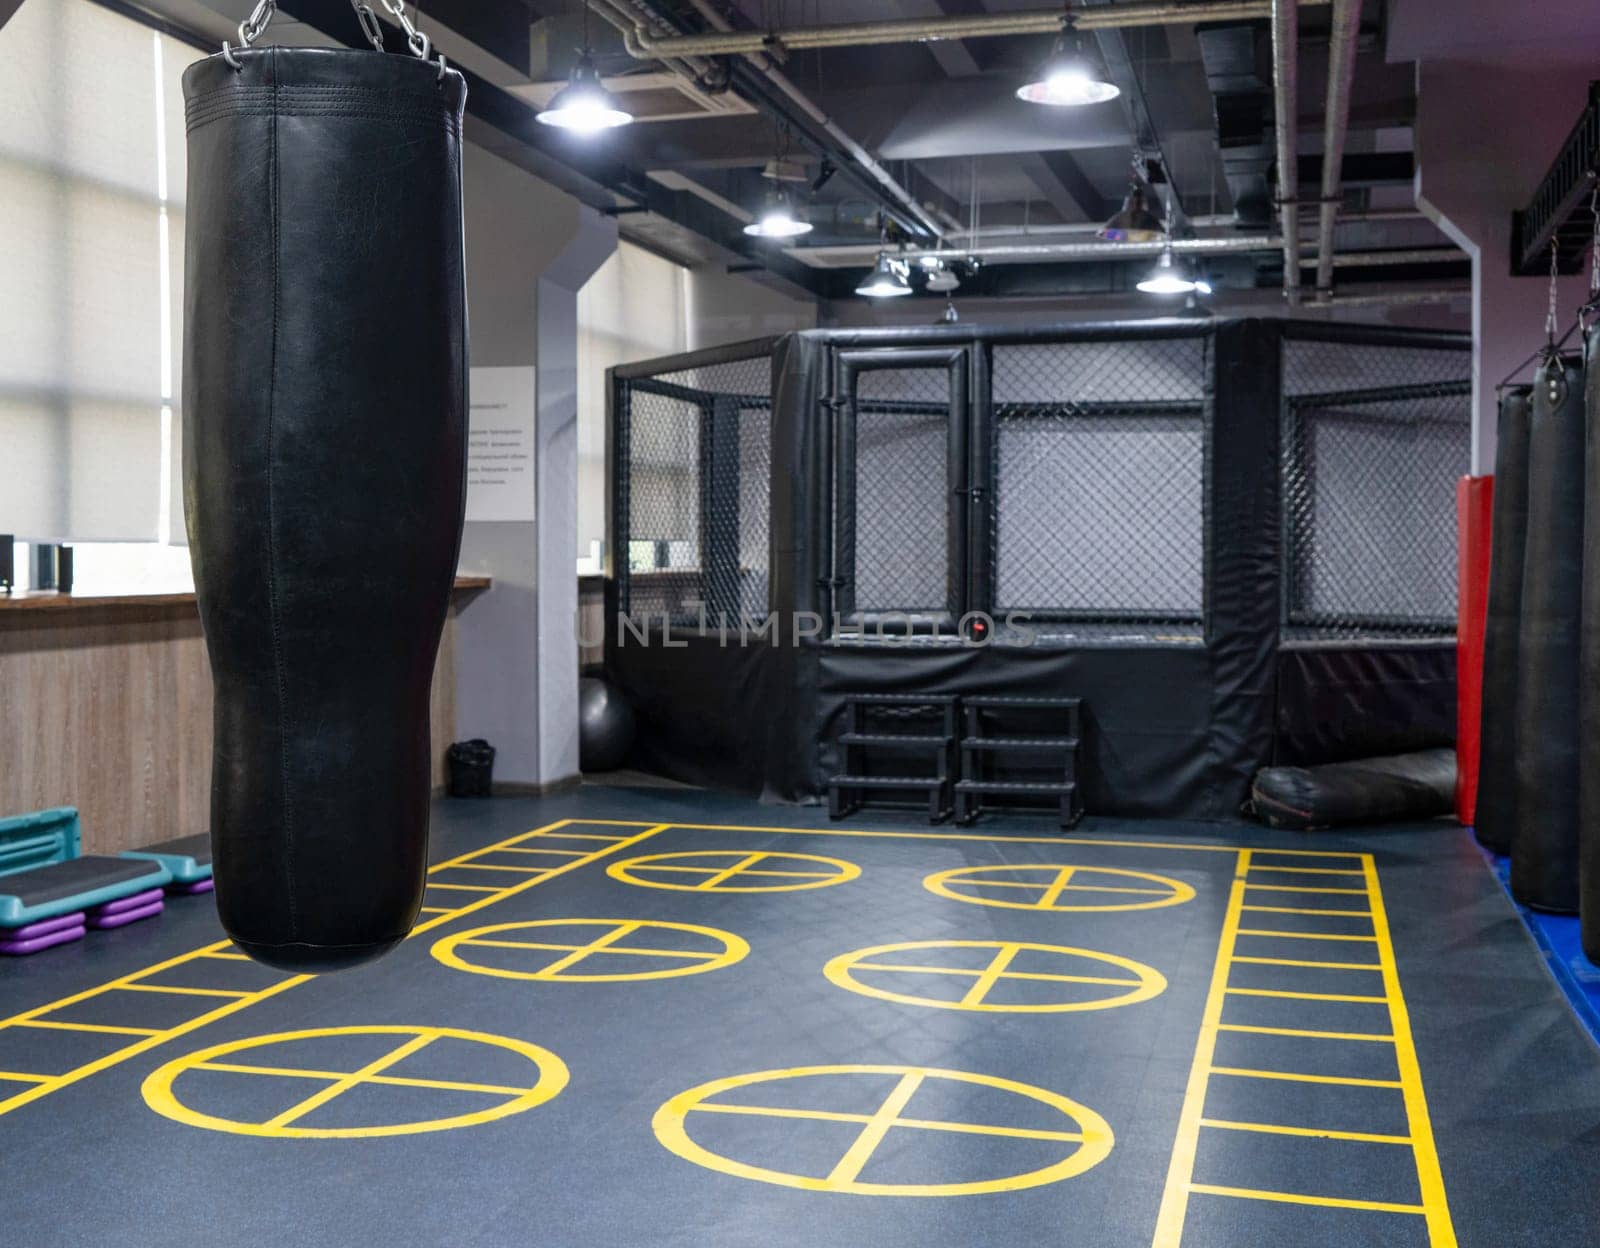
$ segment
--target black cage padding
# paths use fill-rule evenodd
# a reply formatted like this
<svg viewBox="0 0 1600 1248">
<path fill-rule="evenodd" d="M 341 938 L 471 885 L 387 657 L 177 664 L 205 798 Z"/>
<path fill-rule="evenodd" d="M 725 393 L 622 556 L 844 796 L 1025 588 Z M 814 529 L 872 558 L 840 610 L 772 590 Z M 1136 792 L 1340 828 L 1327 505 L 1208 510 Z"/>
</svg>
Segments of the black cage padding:
<svg viewBox="0 0 1600 1248">
<path fill-rule="evenodd" d="M 965 325 L 801 333 L 612 370 L 607 669 L 640 712 L 633 764 L 682 779 L 787 800 L 816 800 L 839 761 L 834 745 L 847 693 L 1038 694 L 1084 699 L 1083 783 L 1089 812 L 1223 818 L 1236 816 L 1257 769 L 1272 762 L 1316 763 L 1450 743 L 1454 729 L 1454 480 L 1468 470 L 1470 342 L 1462 335 L 1265 320 L 1175 320 L 994 329 Z"/>
</svg>

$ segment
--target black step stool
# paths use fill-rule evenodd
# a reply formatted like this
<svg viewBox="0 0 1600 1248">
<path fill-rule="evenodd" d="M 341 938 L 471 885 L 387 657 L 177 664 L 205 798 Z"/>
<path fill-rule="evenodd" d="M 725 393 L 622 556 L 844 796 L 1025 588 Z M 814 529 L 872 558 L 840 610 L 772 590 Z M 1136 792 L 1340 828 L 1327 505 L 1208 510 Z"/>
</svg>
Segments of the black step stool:
<svg viewBox="0 0 1600 1248">
<path fill-rule="evenodd" d="M 973 823 L 983 811 L 983 796 L 1048 799 L 1050 806 L 1058 809 L 1061 829 L 1069 830 L 1081 820 L 1083 809 L 1078 779 L 1078 751 L 1081 738 L 1081 699 L 994 695 L 963 698 L 964 732 L 960 743 L 961 777 L 955 786 L 956 820 L 960 825 Z M 1060 779 L 991 779 L 988 761 L 1000 756 L 1023 757 L 1052 766 L 1060 764 Z M 1047 715 L 1061 724 L 1058 732 L 1021 731 L 1015 726 L 999 729 L 993 721 L 1037 721 Z"/>
<path fill-rule="evenodd" d="M 828 778 L 829 818 L 841 819 L 868 804 L 868 793 L 925 793 L 930 824 L 940 822 L 952 813 L 958 702 L 953 695 L 846 694 L 847 730 L 837 738 L 842 752 L 840 773 Z M 903 774 L 868 770 L 869 756 L 876 754 L 923 755 L 931 760 L 932 774 Z M 873 801 L 873 806 L 904 806 L 905 802 Z M 937 720 L 937 728 L 930 724 L 925 731 L 918 731 L 926 720 Z"/>
</svg>

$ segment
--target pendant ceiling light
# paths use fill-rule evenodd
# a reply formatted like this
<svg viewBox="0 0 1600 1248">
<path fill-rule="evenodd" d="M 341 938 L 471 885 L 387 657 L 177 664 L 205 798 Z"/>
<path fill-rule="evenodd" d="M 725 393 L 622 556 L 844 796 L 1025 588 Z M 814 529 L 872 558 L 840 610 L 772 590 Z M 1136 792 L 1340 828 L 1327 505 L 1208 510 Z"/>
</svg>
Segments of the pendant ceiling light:
<svg viewBox="0 0 1600 1248">
<path fill-rule="evenodd" d="M 1141 185 L 1136 182 L 1131 185 L 1121 207 L 1098 232 L 1098 237 L 1108 241 L 1137 243 L 1159 241 L 1166 232 L 1162 222 L 1149 208 Z"/>
<path fill-rule="evenodd" d="M 634 119 L 632 115 L 621 108 L 612 93 L 605 88 L 596 69 L 590 46 L 588 28 L 589 7 L 586 1 L 583 9 L 584 27 L 584 45 L 570 73 L 568 82 L 535 117 L 540 123 L 586 135 L 630 124 Z"/>
<path fill-rule="evenodd" d="M 904 275 L 886 253 L 881 253 L 872 271 L 855 290 L 856 294 L 871 298 L 893 298 L 913 294 L 912 290 Z"/>
<path fill-rule="evenodd" d="M 1075 31 L 1068 31 L 1058 38 L 1050 55 L 1032 79 L 1016 91 L 1017 98 L 1027 102 L 1060 107 L 1084 106 L 1112 100 L 1120 95 L 1120 89 L 1111 82 L 1098 56 Z"/>
<path fill-rule="evenodd" d="M 1199 284 L 1184 271 L 1173 252 L 1169 243 L 1163 250 L 1151 272 L 1137 284 L 1137 289 L 1145 293 L 1165 295 L 1190 293 L 1196 290 Z"/>
<path fill-rule="evenodd" d="M 744 234 L 760 238 L 779 239 L 794 238 L 811 232 L 814 226 L 794 209 L 786 192 L 781 187 L 774 185 L 770 190 L 755 220 L 744 227 Z"/>
</svg>

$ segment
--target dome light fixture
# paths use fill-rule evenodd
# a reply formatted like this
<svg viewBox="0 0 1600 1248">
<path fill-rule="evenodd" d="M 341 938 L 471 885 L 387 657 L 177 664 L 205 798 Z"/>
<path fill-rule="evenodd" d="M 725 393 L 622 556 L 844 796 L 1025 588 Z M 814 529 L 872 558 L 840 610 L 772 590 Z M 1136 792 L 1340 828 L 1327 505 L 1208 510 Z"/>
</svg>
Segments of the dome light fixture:
<svg viewBox="0 0 1600 1248">
<path fill-rule="evenodd" d="M 568 82 L 536 116 L 540 123 L 586 136 L 629 124 L 634 120 L 633 116 L 621 108 L 613 95 L 602 84 L 591 54 L 585 49 L 572 68 Z"/>
<path fill-rule="evenodd" d="M 1188 294 L 1196 290 L 1200 284 L 1184 272 L 1168 242 L 1164 247 L 1155 265 L 1149 274 L 1137 284 L 1137 289 L 1145 293 L 1161 295 Z"/>
<path fill-rule="evenodd" d="M 1089 51 L 1079 33 L 1068 30 L 1058 38 L 1050 55 L 1032 79 L 1016 91 L 1017 98 L 1026 102 L 1058 107 L 1078 107 L 1105 102 L 1119 97 L 1120 89 L 1111 82 L 1097 54 Z"/>
<path fill-rule="evenodd" d="M 904 274 L 886 252 L 881 252 L 872 271 L 854 290 L 857 295 L 870 298 L 897 298 L 914 293 Z"/>
<path fill-rule="evenodd" d="M 786 239 L 805 235 L 813 230 L 813 224 L 795 210 L 785 189 L 774 182 L 755 220 L 745 226 L 743 232 L 754 237 L 769 239 Z"/>
<path fill-rule="evenodd" d="M 1136 181 L 1130 187 L 1121 207 L 1096 234 L 1105 241 L 1136 243 L 1146 243 L 1159 241 L 1164 237 L 1165 231 L 1162 221 L 1149 209 L 1142 186 Z"/>
</svg>

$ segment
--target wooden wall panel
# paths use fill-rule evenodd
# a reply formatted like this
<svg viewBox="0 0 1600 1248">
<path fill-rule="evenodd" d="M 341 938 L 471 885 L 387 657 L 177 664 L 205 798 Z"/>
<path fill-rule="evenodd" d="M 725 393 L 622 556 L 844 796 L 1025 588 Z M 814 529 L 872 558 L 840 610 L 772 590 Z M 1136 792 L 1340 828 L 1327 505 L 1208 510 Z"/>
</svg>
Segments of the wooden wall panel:
<svg viewBox="0 0 1600 1248">
<path fill-rule="evenodd" d="M 44 610 L 0 609 L 0 815 L 65 805 L 80 809 L 85 853 L 109 853 L 208 828 L 212 701 L 210 672 L 198 619 L 192 602 L 146 606 L 89 606 Z M 433 785 L 440 789 L 445 781 L 443 755 L 454 734 L 454 648 L 456 612 L 471 599 L 458 594 L 446 625 L 432 688 Z"/>
</svg>

